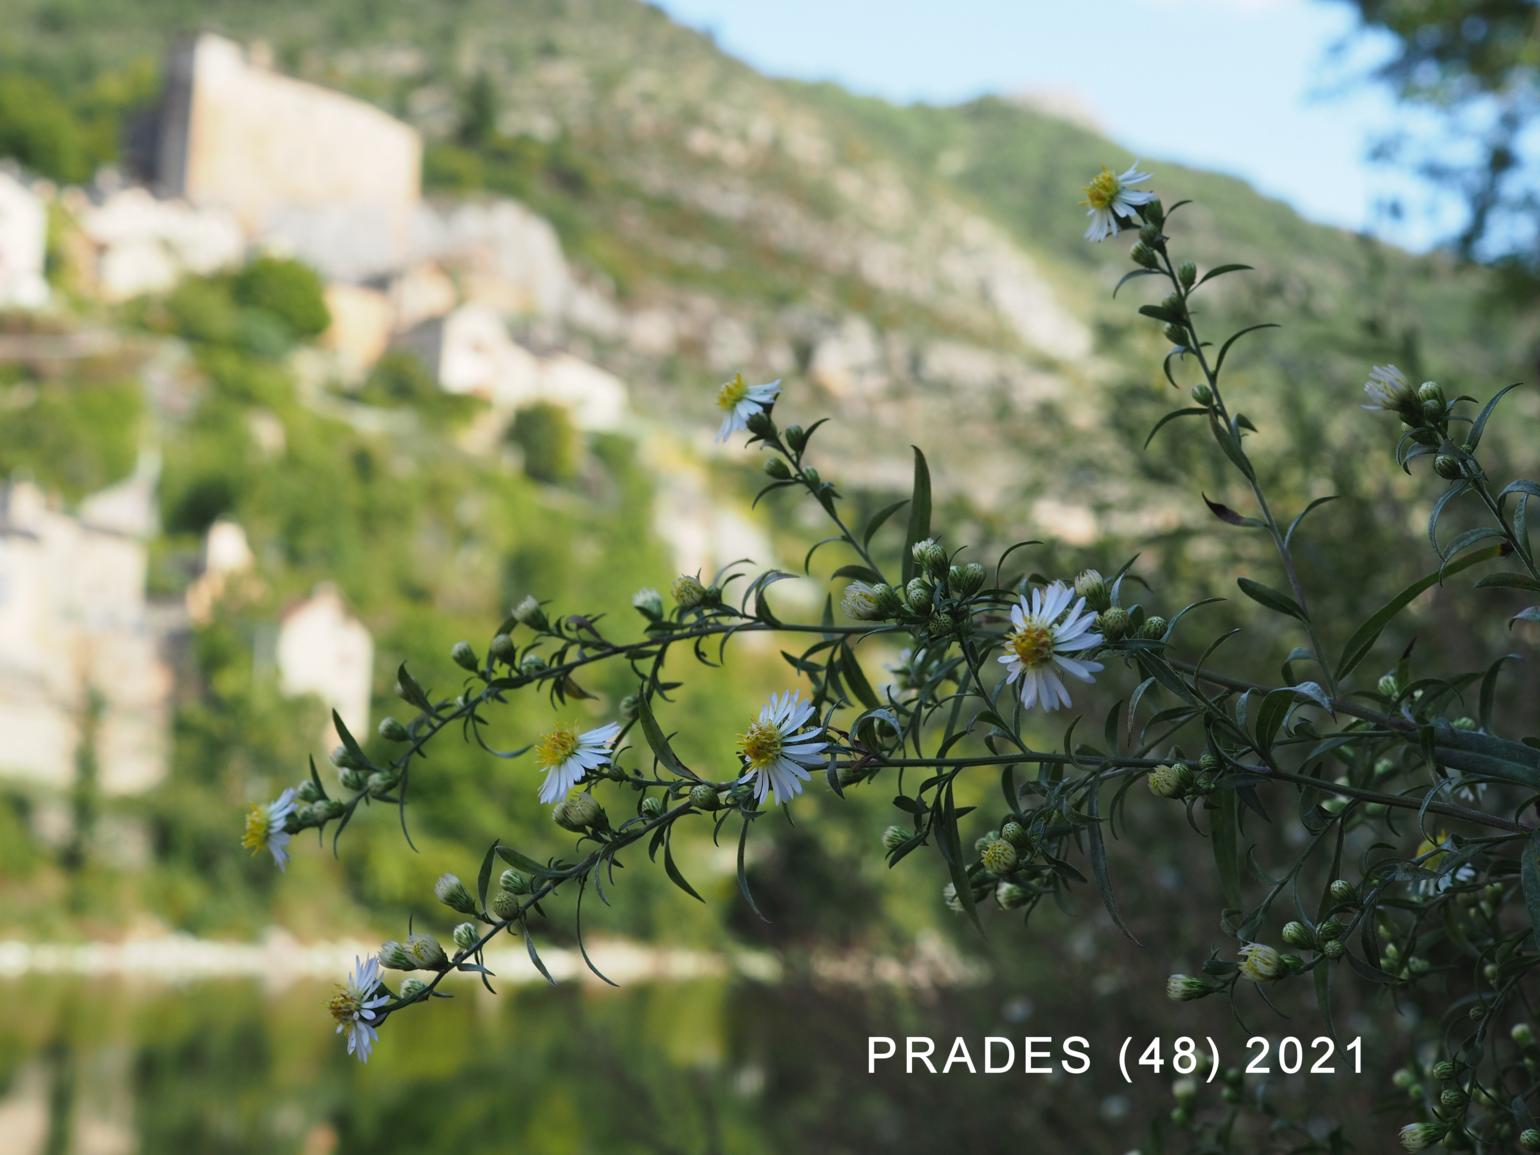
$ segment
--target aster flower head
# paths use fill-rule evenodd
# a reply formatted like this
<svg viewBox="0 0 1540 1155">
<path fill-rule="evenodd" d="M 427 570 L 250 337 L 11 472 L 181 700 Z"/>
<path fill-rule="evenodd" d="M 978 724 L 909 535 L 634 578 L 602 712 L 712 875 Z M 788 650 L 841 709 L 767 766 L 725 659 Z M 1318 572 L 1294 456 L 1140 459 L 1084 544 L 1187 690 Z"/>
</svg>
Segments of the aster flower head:
<svg viewBox="0 0 1540 1155">
<path fill-rule="evenodd" d="M 717 441 L 726 441 L 734 432 L 746 429 L 750 418 L 755 414 L 766 410 L 774 403 L 780 391 L 780 379 L 765 384 L 749 386 L 740 372 L 731 380 L 720 387 L 717 396 L 717 406 L 724 414 Z"/>
<path fill-rule="evenodd" d="M 1415 392 L 1402 371 L 1393 364 L 1373 365 L 1363 388 L 1369 402 L 1362 407 L 1366 410 L 1375 411 L 1401 412 L 1416 404 Z"/>
<path fill-rule="evenodd" d="M 288 788 L 274 801 L 265 805 L 252 805 L 246 816 L 241 845 L 254 855 L 265 849 L 271 853 L 279 869 L 283 871 L 288 860 L 287 846 L 291 837 L 286 828 L 287 819 L 296 808 L 295 789 Z"/>
<path fill-rule="evenodd" d="M 356 1054 L 361 1062 L 367 1062 L 378 1035 L 376 1009 L 390 1001 L 389 995 L 375 993 L 380 989 L 380 971 L 378 959 L 372 955 L 365 959 L 356 958 L 353 972 L 329 1002 L 329 1012 L 337 1024 L 336 1033 L 347 1035 L 347 1050 L 350 1055 Z"/>
<path fill-rule="evenodd" d="M 842 596 L 841 603 L 843 611 L 850 617 L 859 621 L 880 621 L 887 615 L 875 587 L 863 581 L 852 581 L 846 588 Z"/>
<path fill-rule="evenodd" d="M 1102 644 L 1103 636 L 1092 629 L 1096 615 L 1086 609 L 1084 597 L 1074 600 L 1074 591 L 1060 580 L 1032 591 L 1030 601 L 1024 594 L 1010 611 L 1014 629 L 1005 639 L 1006 652 L 997 659 L 1008 668 L 1007 684 L 1020 683 L 1020 700 L 1027 710 L 1040 705 L 1046 712 L 1071 704 L 1063 679 L 1064 673 L 1089 684 L 1103 667 L 1099 662 L 1069 656 Z"/>
<path fill-rule="evenodd" d="M 1444 1130 L 1429 1123 L 1412 1123 L 1402 1127 L 1398 1133 L 1399 1141 L 1406 1150 L 1414 1152 L 1421 1151 L 1439 1142 L 1444 1136 Z"/>
<path fill-rule="evenodd" d="M 814 713 L 813 704 L 802 701 L 799 691 L 788 691 L 772 696 L 740 738 L 738 750 L 746 769 L 739 782 L 753 782 L 755 800 L 762 805 L 768 793 L 773 790 L 776 804 L 784 804 L 802 792 L 804 782 L 810 779 L 809 768 L 816 768 L 827 746 L 821 726 L 807 726 Z"/>
<path fill-rule="evenodd" d="M 1084 235 L 1087 240 L 1098 242 L 1117 234 L 1122 226 L 1121 221 L 1134 219 L 1138 207 L 1156 200 L 1154 192 L 1130 187 L 1150 179 L 1149 174 L 1138 172 L 1137 163 L 1121 174 L 1114 174 L 1111 169 L 1104 166 L 1099 174 L 1086 185 L 1083 203 L 1089 206 L 1088 215 L 1091 221 Z"/>
<path fill-rule="evenodd" d="M 1283 968 L 1282 959 L 1276 948 L 1260 943 L 1248 943 L 1239 950 L 1239 968 L 1242 975 L 1253 982 L 1262 983 L 1271 981 L 1279 977 Z"/>
<path fill-rule="evenodd" d="M 539 794 L 540 803 L 551 805 L 560 803 L 570 790 L 590 771 L 609 764 L 611 746 L 622 730 L 618 723 L 611 723 L 599 728 L 580 733 L 574 725 L 559 725 L 536 742 L 534 752 L 537 767 L 547 773 Z"/>
</svg>

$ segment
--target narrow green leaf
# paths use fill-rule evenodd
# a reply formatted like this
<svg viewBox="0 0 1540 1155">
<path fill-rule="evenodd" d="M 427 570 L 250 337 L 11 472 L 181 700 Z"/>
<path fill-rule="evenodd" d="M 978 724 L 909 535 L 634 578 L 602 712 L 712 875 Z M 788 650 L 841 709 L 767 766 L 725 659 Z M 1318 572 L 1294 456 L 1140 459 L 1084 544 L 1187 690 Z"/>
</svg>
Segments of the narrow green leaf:
<svg viewBox="0 0 1540 1155">
<path fill-rule="evenodd" d="M 1210 810 L 1211 842 L 1226 907 L 1238 911 L 1243 909 L 1243 897 L 1241 885 L 1241 863 L 1239 849 L 1237 799 L 1234 790 L 1219 790 L 1217 794 L 1216 803 Z"/>
<path fill-rule="evenodd" d="M 1237 583 L 1242 592 L 1265 607 L 1301 621 L 1307 620 L 1304 612 L 1295 600 L 1288 595 L 1247 578 L 1237 578 Z"/>
<path fill-rule="evenodd" d="M 931 512 L 931 480 L 925 457 L 919 447 L 912 447 L 914 455 L 913 488 L 902 565 L 903 580 L 907 583 L 914 575 L 914 563 L 911 550 L 914 544 L 930 536 Z"/>
<path fill-rule="evenodd" d="M 1093 786 L 1086 795 L 1086 812 L 1091 820 L 1086 826 L 1093 877 L 1105 907 L 1116 926 L 1136 945 L 1142 945 L 1123 921 L 1113 892 L 1099 816 L 1099 789 Z"/>
<path fill-rule="evenodd" d="M 1521 856 L 1521 886 L 1535 941 L 1540 946 L 1540 831 L 1535 831 L 1527 840 Z"/>
<path fill-rule="evenodd" d="M 648 696 L 644 694 L 639 696 L 639 716 L 645 738 L 656 759 L 666 768 L 676 775 L 700 782 L 699 777 L 685 766 L 674 753 L 666 736 L 657 722 L 653 714 Z"/>
</svg>

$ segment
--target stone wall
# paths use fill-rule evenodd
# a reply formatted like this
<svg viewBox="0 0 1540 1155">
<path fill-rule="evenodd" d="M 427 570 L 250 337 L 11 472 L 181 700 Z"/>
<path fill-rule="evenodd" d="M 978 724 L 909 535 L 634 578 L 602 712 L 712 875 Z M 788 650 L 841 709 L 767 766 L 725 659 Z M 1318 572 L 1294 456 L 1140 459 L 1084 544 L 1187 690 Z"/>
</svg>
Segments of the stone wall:
<svg viewBox="0 0 1540 1155">
<path fill-rule="evenodd" d="M 413 216 L 420 198 L 421 139 L 415 130 L 369 104 L 270 71 L 251 63 L 236 43 L 206 33 L 177 43 L 169 57 L 157 133 L 155 180 L 167 192 L 196 204 L 229 209 L 249 233 L 262 236 L 332 276 L 354 280 L 401 264 L 411 242 Z"/>
</svg>

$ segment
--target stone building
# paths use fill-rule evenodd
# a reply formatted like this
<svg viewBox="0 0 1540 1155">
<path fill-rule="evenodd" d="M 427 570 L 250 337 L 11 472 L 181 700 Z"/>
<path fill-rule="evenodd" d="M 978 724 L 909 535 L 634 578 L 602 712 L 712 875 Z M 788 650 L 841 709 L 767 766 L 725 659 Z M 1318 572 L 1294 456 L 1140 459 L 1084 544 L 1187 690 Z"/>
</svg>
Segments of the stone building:
<svg viewBox="0 0 1540 1155">
<path fill-rule="evenodd" d="M 373 653 L 373 637 L 363 623 L 350 612 L 335 586 L 323 583 L 307 598 L 286 608 L 280 618 L 275 644 L 275 656 L 282 692 L 291 696 L 313 695 L 338 713 L 351 732 L 361 736 L 369 724 Z"/>
<path fill-rule="evenodd" d="M 168 764 L 173 675 L 165 647 L 165 630 L 151 619 L 145 593 L 147 527 L 153 527 L 154 466 L 152 462 L 126 482 L 83 502 L 76 514 L 66 513 L 33 484 L 13 481 L 0 486 L 0 734 L 0 774 L 63 790 L 72 784 L 87 735 L 97 764 L 99 788 L 108 795 L 143 791 L 162 779 Z"/>
<path fill-rule="evenodd" d="M 45 276 L 47 237 L 47 211 L 45 203 L 29 185 L 12 173 L 0 169 L 0 308 L 39 308 L 48 302 L 49 290 Z"/>
<path fill-rule="evenodd" d="M 89 247 L 90 269 L 96 295 L 114 301 L 171 289 L 185 275 L 211 273 L 243 262 L 248 242 L 232 214 L 219 208 L 196 207 L 183 201 L 159 198 L 140 186 L 108 190 L 68 190 L 64 199 Z"/>
<path fill-rule="evenodd" d="M 311 264 L 333 279 L 359 280 L 404 263 L 411 241 L 414 216 L 420 201 L 421 138 L 413 128 L 365 102 L 279 74 L 250 60 L 238 44 L 215 35 L 201 34 L 176 43 L 167 62 L 165 86 L 153 133 L 152 179 L 163 191 L 197 205 L 229 209 L 248 233 Z"/>
</svg>

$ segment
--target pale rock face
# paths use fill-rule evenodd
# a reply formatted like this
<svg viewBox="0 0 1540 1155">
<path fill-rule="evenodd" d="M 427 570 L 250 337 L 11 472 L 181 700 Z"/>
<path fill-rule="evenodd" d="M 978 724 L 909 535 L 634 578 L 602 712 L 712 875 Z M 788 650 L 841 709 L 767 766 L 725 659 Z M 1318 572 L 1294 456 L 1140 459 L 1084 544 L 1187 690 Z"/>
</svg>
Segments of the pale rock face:
<svg viewBox="0 0 1540 1155">
<path fill-rule="evenodd" d="M 625 384 L 611 373 L 569 354 L 558 354 L 541 361 L 538 394 L 538 399 L 564 404 L 570 409 L 579 427 L 590 430 L 614 430 L 622 426 L 628 411 L 628 393 Z"/>
<path fill-rule="evenodd" d="M 398 331 L 408 330 L 424 321 L 450 313 L 458 301 L 458 291 L 453 281 L 441 268 L 431 263 L 417 263 L 391 277 L 387 290 L 393 314 L 393 324 Z"/>
<path fill-rule="evenodd" d="M 186 596 L 186 606 L 190 619 L 195 623 L 204 624 L 212 620 L 214 608 L 235 580 L 250 572 L 255 562 L 245 531 L 237 522 L 221 518 L 210 526 L 205 537 L 200 575 L 189 585 Z"/>
<path fill-rule="evenodd" d="M 642 309 L 628 317 L 626 338 L 632 350 L 644 356 L 661 358 L 673 355 L 678 348 L 679 336 L 677 323 L 673 314 L 664 309 Z"/>
<path fill-rule="evenodd" d="M 96 251 L 96 286 L 99 294 L 111 301 L 169 289 L 186 273 L 206 274 L 240 263 L 246 255 L 246 239 L 233 215 L 221 209 L 201 209 L 180 201 L 159 199 L 143 188 L 131 187 L 110 193 L 98 200 L 76 197 L 76 220 Z"/>
<path fill-rule="evenodd" d="M 52 506 L 41 491 L 27 483 L 0 486 L 0 729 L 7 737 L 0 755 L 0 775 L 19 776 L 62 791 L 74 782 L 90 701 L 97 695 L 100 707 L 93 744 L 101 790 L 110 795 L 138 792 L 153 786 L 164 775 L 168 761 L 173 672 L 162 650 L 164 633 L 150 618 L 145 599 L 146 550 L 143 538 L 123 528 L 143 521 L 142 517 L 122 517 L 129 502 L 122 487 L 85 504 L 76 518 Z"/>
<path fill-rule="evenodd" d="M 45 277 L 47 215 L 45 203 L 31 188 L 9 173 L 0 170 L 0 306 L 33 309 L 48 304 L 49 290 Z"/>
<path fill-rule="evenodd" d="M 467 296 L 507 313 L 527 313 L 542 317 L 562 316 L 574 291 L 574 282 L 552 224 L 517 202 L 502 200 L 456 204 L 442 208 L 423 206 L 415 215 L 413 226 L 413 252 L 417 259 L 434 261 L 459 271 L 465 278 Z"/>
<path fill-rule="evenodd" d="M 889 382 L 880 336 L 868 320 L 859 316 L 849 316 L 833 331 L 820 338 L 814 346 L 808 369 L 810 379 L 837 397 L 873 396 L 882 392 Z"/>
<path fill-rule="evenodd" d="M 372 634 L 347 608 L 334 587 L 322 585 L 307 599 L 289 608 L 281 617 L 274 649 L 282 692 L 290 696 L 313 695 L 337 713 L 352 733 L 361 734 L 369 724 L 373 652 Z"/>
<path fill-rule="evenodd" d="M 339 282 L 332 282 L 325 287 L 325 299 L 332 321 L 321 339 L 321 345 L 336 354 L 342 375 L 349 380 L 357 380 L 376 362 L 388 346 L 394 323 L 394 314 L 388 294 L 376 290 Z"/>
<path fill-rule="evenodd" d="M 714 369 L 721 372 L 738 372 L 756 361 L 756 343 L 753 330 L 748 323 L 739 318 L 721 314 L 710 323 L 706 336 L 705 354 L 708 364 Z"/>
<path fill-rule="evenodd" d="M 677 447 L 655 439 L 644 446 L 644 453 L 659 487 L 654 504 L 653 529 L 669 547 L 679 573 L 699 572 L 707 576 L 723 565 L 745 557 L 764 565 L 770 564 L 774 550 L 766 531 L 744 509 L 732 507 L 713 491 L 709 475 L 693 457 L 686 457 Z"/>
</svg>

